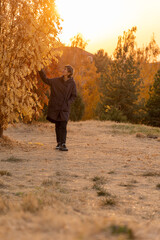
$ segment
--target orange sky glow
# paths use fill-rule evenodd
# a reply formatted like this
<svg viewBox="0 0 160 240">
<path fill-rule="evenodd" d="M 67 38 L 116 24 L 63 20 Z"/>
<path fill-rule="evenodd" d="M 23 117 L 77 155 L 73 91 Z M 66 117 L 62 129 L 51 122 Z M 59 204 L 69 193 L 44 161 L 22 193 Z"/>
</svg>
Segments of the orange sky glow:
<svg viewBox="0 0 160 240">
<path fill-rule="evenodd" d="M 92 53 L 96 53 L 100 49 L 104 49 L 110 56 L 116 47 L 117 41 L 119 35 L 123 35 L 123 31 L 126 31 L 134 26 L 137 26 L 136 40 L 139 47 L 147 45 L 151 39 L 154 32 L 155 39 L 160 47 L 160 0 L 92 0 L 83 0 L 79 1 L 73 0 L 56 0 L 57 9 L 61 17 L 64 21 L 62 23 L 62 34 L 60 34 L 60 40 L 67 45 L 71 44 L 70 43 L 70 39 L 78 33 L 82 34 L 85 40 L 89 40 L 86 50 Z"/>
</svg>

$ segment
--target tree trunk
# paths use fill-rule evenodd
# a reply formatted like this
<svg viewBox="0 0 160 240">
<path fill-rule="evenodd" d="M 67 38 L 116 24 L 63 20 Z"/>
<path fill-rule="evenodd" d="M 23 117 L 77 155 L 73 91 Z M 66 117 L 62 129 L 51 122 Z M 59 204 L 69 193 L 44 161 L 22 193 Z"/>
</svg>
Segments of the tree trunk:
<svg viewBox="0 0 160 240">
<path fill-rule="evenodd" d="M 3 129 L 0 125 L 0 139 L 3 135 Z"/>
</svg>

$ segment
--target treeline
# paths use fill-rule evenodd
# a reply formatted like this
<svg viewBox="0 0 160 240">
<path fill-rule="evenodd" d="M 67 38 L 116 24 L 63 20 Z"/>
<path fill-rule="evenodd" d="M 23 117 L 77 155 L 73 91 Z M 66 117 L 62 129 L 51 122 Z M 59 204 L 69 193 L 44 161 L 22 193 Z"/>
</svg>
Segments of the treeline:
<svg viewBox="0 0 160 240">
<path fill-rule="evenodd" d="M 137 47 L 136 40 L 136 27 L 133 27 L 118 38 L 117 46 L 111 58 L 103 49 L 99 50 L 95 55 L 86 52 L 85 49 L 87 43 L 80 34 L 71 39 L 71 47 L 65 47 L 61 49 L 63 53 L 57 64 L 54 60 L 49 69 L 47 68 L 49 76 L 60 74 L 60 70 L 65 64 L 69 63 L 74 66 L 75 71 L 74 75 L 78 90 L 78 96 L 75 102 L 72 106 L 71 116 L 71 120 L 75 121 L 80 120 L 94 119 L 105 120 L 111 120 L 119 122 L 144 123 L 154 126 L 160 126 L 160 63 L 157 62 L 157 58 L 160 53 L 159 47 L 153 37 L 148 45 L 141 49 Z M 42 105 L 44 102 L 44 96 L 43 98 Z M 39 84 L 42 84 L 40 80 Z M 45 110 L 47 103 L 46 101 Z"/>
<path fill-rule="evenodd" d="M 141 123 L 150 124 L 154 126 L 160 126 L 160 93 L 158 87 L 160 90 L 160 83 L 159 79 L 160 75 L 160 63 L 157 63 L 157 57 L 159 56 L 160 50 L 153 36 L 150 43 L 143 49 L 138 48 L 135 39 L 136 27 L 133 28 L 119 37 L 116 49 L 115 49 L 112 60 L 102 49 L 94 56 L 95 64 L 99 73 L 101 73 L 100 89 L 101 97 L 96 110 L 97 116 L 102 120 L 113 120 L 119 122 Z"/>
<path fill-rule="evenodd" d="M 145 123 L 155 126 L 160 126 L 160 77 L 159 64 L 157 61 L 160 51 L 153 37 L 150 43 L 144 48 L 138 48 L 135 40 L 136 26 L 129 30 L 119 37 L 116 49 L 111 57 L 101 49 L 94 55 L 84 51 L 87 43 L 80 34 L 71 39 L 71 47 L 64 47 L 58 37 L 62 29 L 60 16 L 56 12 L 55 0 L 48 0 L 42 1 L 4 0 L 1 5 L 0 18 L 0 137 L 3 137 L 3 130 L 7 128 L 8 124 L 20 121 L 26 122 L 30 122 L 34 119 L 46 118 L 45 117 L 49 95 L 49 90 L 48 86 L 43 84 L 39 77 L 38 72 L 40 69 L 45 68 L 49 78 L 62 74 L 61 68 L 70 63 L 75 69 L 74 76 L 77 86 L 78 92 L 78 96 L 75 102 L 72 106 L 71 119 L 73 121 L 90 119 L 111 120 L 121 122 Z"/>
</svg>

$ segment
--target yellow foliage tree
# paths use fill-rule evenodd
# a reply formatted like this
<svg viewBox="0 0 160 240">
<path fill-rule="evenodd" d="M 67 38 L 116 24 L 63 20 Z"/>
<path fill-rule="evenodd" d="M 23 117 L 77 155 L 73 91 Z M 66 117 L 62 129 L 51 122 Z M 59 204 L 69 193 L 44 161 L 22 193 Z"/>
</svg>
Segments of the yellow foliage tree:
<svg viewBox="0 0 160 240">
<path fill-rule="evenodd" d="M 59 53 L 57 49 L 59 45 L 58 35 L 61 31 L 60 22 L 60 18 L 56 11 L 55 0 L 15 0 L 1 0 L 0 15 L 0 136 L 3 136 L 3 130 L 7 128 L 8 123 L 12 123 L 19 120 L 21 118 L 24 120 L 30 120 L 40 106 L 37 95 L 33 90 L 36 86 L 37 80 L 37 71 L 50 63 L 52 59 L 56 59 Z"/>
<path fill-rule="evenodd" d="M 145 62 L 147 63 L 143 63 L 141 70 L 141 76 L 143 80 L 143 88 L 142 86 L 141 91 L 139 96 L 139 100 L 143 99 L 145 103 L 149 98 L 149 90 L 152 85 L 153 85 L 154 81 L 154 77 L 157 72 L 160 68 L 160 64 L 159 62 L 155 63 L 149 63 Z"/>
<path fill-rule="evenodd" d="M 79 86 L 79 90 L 81 93 L 85 106 L 85 110 L 83 118 L 83 120 L 92 119 L 94 118 L 95 114 L 95 110 L 97 105 L 100 100 L 100 96 L 99 85 L 100 74 L 97 73 L 97 69 L 95 66 L 94 62 L 92 62 L 90 57 L 86 57 L 88 58 L 84 58 L 81 62 L 81 65 L 78 67 L 77 65 L 76 73 L 75 71 L 77 84 Z"/>
<path fill-rule="evenodd" d="M 139 99 L 140 100 L 142 100 L 143 99 L 145 103 L 148 100 L 149 96 L 149 92 L 150 86 L 152 86 L 154 82 L 154 77 L 157 72 L 160 68 L 160 62 L 157 61 L 157 59 L 160 53 L 160 49 L 155 40 L 154 35 L 153 36 L 150 42 L 145 48 L 139 49 L 137 51 L 138 60 L 139 60 L 141 67 L 140 76 L 143 80 L 143 85 L 140 92 Z"/>
<path fill-rule="evenodd" d="M 80 33 L 78 33 L 78 34 L 74 36 L 74 37 L 70 39 L 71 43 L 71 47 L 77 47 L 81 49 L 85 50 L 86 45 L 87 47 L 88 41 L 84 40 L 83 35 Z"/>
</svg>

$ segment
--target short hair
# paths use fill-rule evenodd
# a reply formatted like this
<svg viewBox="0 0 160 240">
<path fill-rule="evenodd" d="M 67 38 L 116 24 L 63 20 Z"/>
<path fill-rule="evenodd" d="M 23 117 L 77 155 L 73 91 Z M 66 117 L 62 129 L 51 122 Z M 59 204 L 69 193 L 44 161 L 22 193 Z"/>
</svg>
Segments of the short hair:
<svg viewBox="0 0 160 240">
<path fill-rule="evenodd" d="M 69 74 L 68 77 L 72 77 L 74 72 L 73 67 L 70 65 L 65 65 L 65 69 L 66 67 Z"/>
</svg>

